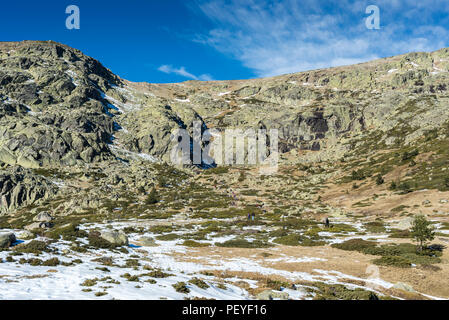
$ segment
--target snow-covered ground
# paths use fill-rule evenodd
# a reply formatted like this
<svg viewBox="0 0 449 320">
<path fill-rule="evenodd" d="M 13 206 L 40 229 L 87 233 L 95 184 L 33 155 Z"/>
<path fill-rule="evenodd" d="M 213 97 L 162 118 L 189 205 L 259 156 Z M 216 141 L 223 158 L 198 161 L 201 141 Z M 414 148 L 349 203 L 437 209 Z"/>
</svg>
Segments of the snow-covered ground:
<svg viewBox="0 0 449 320">
<path fill-rule="evenodd" d="M 127 251 L 89 248 L 85 253 L 72 249 L 73 242 L 59 240 L 49 245 L 54 251 L 50 253 L 10 255 L 11 251 L 0 251 L 0 299 L 180 299 L 196 297 L 214 299 L 253 299 L 248 291 L 237 285 L 237 281 L 245 281 L 252 288 L 257 287 L 256 281 L 234 277 L 218 278 L 208 273 L 213 270 L 228 274 L 232 272 L 250 272 L 268 276 L 281 276 L 295 283 L 321 281 L 330 284 L 342 284 L 351 289 L 358 288 L 369 290 L 381 295 L 382 290 L 391 288 L 394 284 L 375 277 L 359 278 L 333 270 L 313 269 L 311 273 L 307 272 L 282 270 L 275 267 L 276 263 L 310 263 L 328 260 L 315 256 L 292 257 L 280 252 L 279 257 L 262 259 L 256 254 L 246 257 L 229 257 L 225 258 L 218 254 L 203 256 L 188 256 L 191 249 L 184 246 L 182 236 L 198 230 L 198 225 L 191 229 L 178 226 L 172 233 L 179 235 L 176 240 L 164 241 L 157 239 L 162 234 L 152 232 L 151 226 L 160 225 L 161 221 L 143 220 L 133 220 L 98 223 L 90 223 L 79 226 L 85 231 L 96 230 L 121 230 L 131 226 L 137 230 L 128 234 L 130 245 L 126 247 Z M 47 260 L 55 257 L 72 265 L 42 266 L 33 266 L 27 263 L 20 263 L 20 259 L 38 258 L 42 260 Z M 298 290 L 284 289 L 291 299 L 313 299 L 313 294 L 307 293 L 305 285 L 296 285 Z M 368 235 L 364 236 L 347 233 L 331 240 L 330 243 L 336 243 L 355 238 L 384 240 L 385 235 Z M 213 244 L 234 239 L 235 235 L 217 237 L 214 233 L 210 233 L 206 240 L 198 240 L 198 242 Z M 178 293 L 173 286 L 180 282 L 186 283 L 190 293 Z M 202 288 L 188 282 L 197 277 L 206 282 L 208 288 Z M 159 270 L 169 275 L 165 277 L 154 277 L 148 272 Z M 110 258 L 111 263 L 105 265 L 97 258 Z M 262 226 L 244 227 L 244 230 L 260 230 Z M 142 237 L 154 240 L 153 244 L 144 243 Z M 87 239 L 81 237 L 77 242 L 87 244 Z M 361 223 L 352 223 L 358 229 L 362 229 Z M 19 239 L 22 234 L 17 230 L 8 230 L 15 232 Z M 86 280 L 91 280 L 91 286 L 83 285 Z M 12 257 L 15 262 L 6 262 L 7 257 Z M 129 264 L 130 259 L 140 264 Z M 137 232 L 138 228 L 144 228 L 144 232 Z M 31 240 L 19 240 L 26 244 Z M 365 283 L 364 287 L 353 283 Z M 279 248 L 270 248 L 274 253 Z M 439 299 L 438 297 L 426 296 L 432 299 Z M 332 236 L 330 232 L 321 234 Z M 44 238 L 37 238 L 42 241 L 49 240 Z M 165 221 L 166 225 L 170 225 L 170 221 Z"/>
</svg>

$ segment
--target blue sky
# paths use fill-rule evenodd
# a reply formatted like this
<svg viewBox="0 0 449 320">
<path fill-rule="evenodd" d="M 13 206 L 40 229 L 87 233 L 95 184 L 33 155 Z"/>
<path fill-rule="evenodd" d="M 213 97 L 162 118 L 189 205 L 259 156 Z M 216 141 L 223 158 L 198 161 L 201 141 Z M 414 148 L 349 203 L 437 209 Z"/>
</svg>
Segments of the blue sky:
<svg viewBox="0 0 449 320">
<path fill-rule="evenodd" d="M 1 4 L 0 31 L 0 41 L 36 40 L 54 40 L 74 47 L 99 60 L 116 74 L 131 81 L 164 82 L 178 82 L 192 79 L 207 80 L 243 79 L 269 76 L 327 67 L 351 64 L 414 51 L 430 51 L 449 46 L 449 0 L 380 0 L 376 1 L 354 0 L 287 0 L 283 1 L 253 0 L 120 0 L 101 0 L 39 1 L 23 0 L 19 2 L 5 1 Z M 66 6 L 76 4 L 81 11 L 81 29 L 69 30 L 65 28 Z M 365 27 L 366 9 L 370 5 L 377 5 L 380 10 L 380 30 L 370 30 Z"/>
</svg>

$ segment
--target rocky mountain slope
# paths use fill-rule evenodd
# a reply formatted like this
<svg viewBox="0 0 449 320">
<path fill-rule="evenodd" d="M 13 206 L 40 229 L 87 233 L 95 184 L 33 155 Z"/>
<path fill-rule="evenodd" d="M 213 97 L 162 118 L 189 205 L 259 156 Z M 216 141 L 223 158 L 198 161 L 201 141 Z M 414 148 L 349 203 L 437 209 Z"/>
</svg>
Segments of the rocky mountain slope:
<svg viewBox="0 0 449 320">
<path fill-rule="evenodd" d="M 192 132 L 193 121 L 201 121 L 203 129 L 250 128 L 279 129 L 280 153 L 292 154 L 289 161 L 299 163 L 353 159 L 359 161 L 393 148 L 405 149 L 422 143 L 421 138 L 431 135 L 425 142 L 425 148 L 447 139 L 449 74 L 449 48 L 430 53 L 413 53 L 352 66 L 306 72 L 264 79 L 206 82 L 190 81 L 178 84 L 160 84 L 134 83 L 121 79 L 92 58 L 86 56 L 79 51 L 57 43 L 26 41 L 18 43 L 0 43 L 0 161 L 5 179 L 1 187 L 1 211 L 5 212 L 53 196 L 55 192 L 51 182 L 40 183 L 37 189 L 15 175 L 19 167 L 29 171 L 29 176 L 42 179 L 42 172 L 47 170 L 82 171 L 92 163 L 101 167 L 120 166 L 123 161 L 168 162 L 173 145 L 170 136 L 175 128 L 185 128 Z"/>
<path fill-rule="evenodd" d="M 0 44 L 0 284 L 14 289 L 0 292 L 0 298 L 65 298 L 68 291 L 75 298 L 245 298 L 344 299 L 411 298 L 424 299 L 449 298 L 448 255 L 445 244 L 449 242 L 449 48 L 430 53 L 412 53 L 351 66 L 311 71 L 262 79 L 205 82 L 191 81 L 174 84 L 135 83 L 122 79 L 100 63 L 77 50 L 55 42 L 26 41 Z M 276 172 L 261 172 L 258 165 L 207 166 L 173 165 L 170 155 L 177 142 L 171 135 L 177 129 L 186 129 L 191 139 L 194 134 L 194 123 L 199 123 L 202 131 L 215 129 L 222 133 L 227 129 L 277 129 L 279 133 L 279 166 Z M 427 254 L 417 254 L 410 231 L 412 216 L 425 214 L 437 231 L 435 242 Z M 332 224 L 327 229 L 320 221 L 327 216 Z"/>
</svg>

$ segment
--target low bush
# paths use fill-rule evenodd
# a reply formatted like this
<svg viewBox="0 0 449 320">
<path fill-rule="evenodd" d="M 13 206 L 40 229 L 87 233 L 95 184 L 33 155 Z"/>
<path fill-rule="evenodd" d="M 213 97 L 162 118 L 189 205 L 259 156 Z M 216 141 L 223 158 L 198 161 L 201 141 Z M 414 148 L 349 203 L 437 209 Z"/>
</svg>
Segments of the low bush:
<svg viewBox="0 0 449 320">
<path fill-rule="evenodd" d="M 391 266 L 403 268 L 410 268 L 412 264 L 411 263 L 408 259 L 401 256 L 381 256 L 383 257 L 373 260 L 373 263 L 377 265 Z"/>
<path fill-rule="evenodd" d="M 362 252 L 366 249 L 368 248 L 372 248 L 376 246 L 376 243 L 374 242 L 361 239 L 351 239 L 341 243 L 333 244 L 331 245 L 332 247 L 344 250 L 351 251 L 357 251 Z"/>
<path fill-rule="evenodd" d="M 244 239 L 232 239 L 234 240 L 229 240 L 225 242 L 221 243 L 216 243 L 216 246 L 222 247 L 241 248 L 265 248 L 273 246 L 270 243 L 258 240 L 253 241 L 251 242 Z"/>
<path fill-rule="evenodd" d="M 192 240 L 185 240 L 182 244 L 183 246 L 192 247 L 206 247 L 210 245 L 207 243 L 202 243 Z"/>
<path fill-rule="evenodd" d="M 177 283 L 172 285 L 173 287 L 177 292 L 186 294 L 190 292 L 190 290 L 191 289 L 187 288 L 186 283 L 182 282 L 177 282 Z"/>
<path fill-rule="evenodd" d="M 190 283 L 202 289 L 206 289 L 210 287 L 206 282 L 202 280 L 197 278 L 192 278 L 194 279 L 189 280 L 189 284 Z"/>
<path fill-rule="evenodd" d="M 379 300 L 378 296 L 374 293 L 370 291 L 359 288 L 353 289 L 349 289 L 343 285 L 338 284 L 332 285 L 327 284 L 323 283 L 317 283 L 312 285 L 317 288 L 316 293 L 314 300 Z"/>
<path fill-rule="evenodd" d="M 372 221 L 374 222 L 369 222 L 364 224 L 364 226 L 367 232 L 374 233 L 384 233 L 386 230 L 384 223 L 379 221 Z"/>
<path fill-rule="evenodd" d="M 18 252 L 25 253 L 33 253 L 37 255 L 41 254 L 43 252 L 51 252 L 52 250 L 48 246 L 46 242 L 35 240 L 33 240 L 28 243 L 14 247 L 14 250 Z"/>
<path fill-rule="evenodd" d="M 58 228 L 53 229 L 45 233 L 46 236 L 50 238 L 58 240 L 62 237 L 63 240 L 71 241 L 75 241 L 78 238 L 85 238 L 89 235 L 86 231 L 82 230 L 79 229 L 77 225 L 73 224 L 72 224 Z"/>
</svg>

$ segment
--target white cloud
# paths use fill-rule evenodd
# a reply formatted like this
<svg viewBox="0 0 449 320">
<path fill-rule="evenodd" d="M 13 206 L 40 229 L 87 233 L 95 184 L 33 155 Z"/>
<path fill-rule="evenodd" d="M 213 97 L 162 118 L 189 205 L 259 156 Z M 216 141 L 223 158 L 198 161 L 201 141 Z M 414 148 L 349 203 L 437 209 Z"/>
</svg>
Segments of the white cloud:
<svg viewBox="0 0 449 320">
<path fill-rule="evenodd" d="M 238 60 L 258 76 L 270 76 L 319 68 L 330 67 L 367 61 L 380 57 L 395 55 L 413 51 L 432 51 L 448 45 L 449 37 L 449 18 L 441 16 L 441 12 L 449 12 L 449 0 L 429 0 L 424 3 L 413 0 L 376 0 L 381 12 L 381 30 L 369 30 L 365 27 L 366 7 L 369 3 L 361 0 L 354 1 L 346 0 L 278 0 L 274 1 L 262 0 L 199 0 L 198 5 L 199 11 L 210 19 L 214 26 L 205 33 L 197 34 L 193 40 L 209 46 Z M 432 20 L 440 12 L 438 25 Z"/>
<path fill-rule="evenodd" d="M 176 74 L 183 77 L 194 80 L 211 81 L 213 80 L 212 76 L 208 74 L 202 74 L 198 76 L 195 75 L 187 71 L 183 66 L 179 68 L 176 68 L 170 65 L 161 65 L 157 70 L 167 74 Z"/>
</svg>

